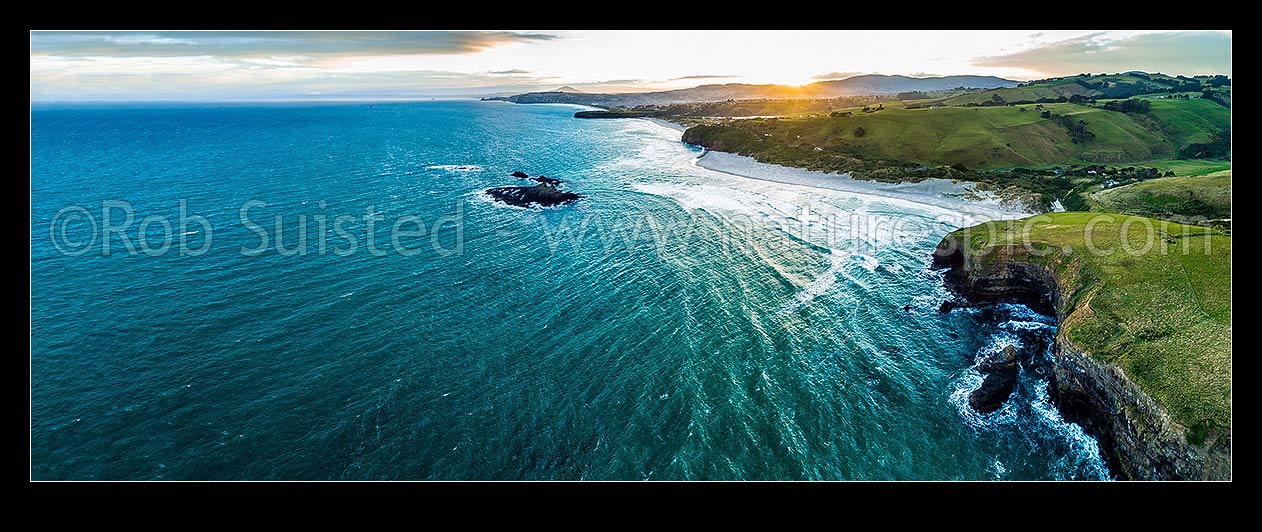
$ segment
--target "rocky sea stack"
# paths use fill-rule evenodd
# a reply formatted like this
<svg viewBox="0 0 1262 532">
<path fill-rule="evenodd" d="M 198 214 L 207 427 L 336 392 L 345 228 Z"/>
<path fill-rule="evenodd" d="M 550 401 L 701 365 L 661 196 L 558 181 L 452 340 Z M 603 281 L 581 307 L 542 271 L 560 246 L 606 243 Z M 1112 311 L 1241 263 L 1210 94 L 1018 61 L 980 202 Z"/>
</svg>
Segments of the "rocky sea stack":
<svg viewBox="0 0 1262 532">
<path fill-rule="evenodd" d="M 969 400 L 970 406 L 975 410 L 981 413 L 989 413 L 999 409 L 1011 394 L 1016 384 L 1019 370 L 1016 349 L 1012 346 L 1007 346 L 1002 350 L 995 353 L 983 360 L 975 369 L 986 376 L 979 388 L 971 393 Z"/>
<path fill-rule="evenodd" d="M 580 199 L 581 195 L 556 188 L 563 182 L 561 180 L 542 176 L 531 178 L 525 172 L 515 171 L 511 175 L 518 178 L 532 180 L 540 184 L 532 186 L 510 186 L 489 188 L 485 192 L 496 200 L 506 204 L 521 207 L 548 207 L 568 204 Z"/>
</svg>

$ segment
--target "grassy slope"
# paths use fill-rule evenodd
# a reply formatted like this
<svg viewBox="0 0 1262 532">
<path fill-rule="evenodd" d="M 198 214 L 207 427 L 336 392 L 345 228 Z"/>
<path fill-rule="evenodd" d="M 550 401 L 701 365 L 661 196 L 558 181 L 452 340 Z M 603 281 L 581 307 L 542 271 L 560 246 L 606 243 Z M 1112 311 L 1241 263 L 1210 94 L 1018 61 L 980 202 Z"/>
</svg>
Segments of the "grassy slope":
<svg viewBox="0 0 1262 532">
<path fill-rule="evenodd" d="M 680 119 L 718 117 L 784 116 L 806 116 L 810 114 L 823 114 L 838 109 L 853 109 L 857 111 L 864 105 L 881 105 L 902 107 L 903 103 L 886 96 L 856 96 L 851 97 L 828 99 L 753 100 L 740 100 L 728 102 L 712 102 L 677 104 L 661 109 L 633 109 L 640 112 L 651 112 L 656 116 L 670 117 Z"/>
<path fill-rule="evenodd" d="M 888 105 L 885 110 L 874 113 L 858 113 L 845 117 L 788 118 L 770 122 L 756 121 L 738 122 L 731 125 L 754 134 L 735 151 L 772 162 L 792 161 L 792 154 L 782 153 L 797 147 L 887 159 L 903 160 L 926 164 L 959 164 L 978 169 L 1075 163 L 1105 162 L 1110 164 L 1168 159 L 1185 143 L 1202 141 L 1230 120 L 1230 110 L 1202 100 L 1156 100 L 1152 117 L 1132 115 L 1072 104 L 1044 104 L 1048 111 L 1086 121 L 1096 140 L 1081 144 L 1073 144 L 1062 126 L 1042 117 L 1032 106 L 1012 107 L 944 107 L 936 109 L 901 109 Z M 866 134 L 856 138 L 854 131 L 862 127 Z"/>
<path fill-rule="evenodd" d="M 1024 101 L 1032 101 L 1044 98 L 1070 97 L 1075 95 L 1088 96 L 1098 96 L 1102 94 L 1099 90 L 1087 88 L 1076 82 L 1075 78 L 1043 82 L 1023 87 L 1003 88 L 986 91 L 960 94 L 939 100 L 942 105 L 964 105 L 974 103 L 982 103 L 990 100 L 997 94 L 1008 102 Z M 1164 86 L 1149 80 L 1126 74 L 1117 74 L 1104 76 L 1093 76 L 1085 80 L 1092 83 L 1104 82 L 1125 85 L 1138 85 L 1155 91 L 1164 89 Z M 1153 78 L 1169 78 L 1169 76 L 1152 75 Z"/>
<path fill-rule="evenodd" d="M 1231 299 L 1230 278 L 1231 238 L 1200 227 L 1173 224 L 1139 217 L 1093 213 L 1057 213 L 1033 218 L 1045 222 L 1032 225 L 1029 240 L 1037 246 L 1052 245 L 1050 255 L 1029 259 L 1046 262 L 1060 275 L 1074 275 L 1085 285 L 1072 296 L 1060 333 L 1096 358 L 1119 365 L 1140 388 L 1165 406 L 1174 421 L 1187 429 L 1189 440 L 1197 444 L 1207 431 L 1231 426 Z M 981 248 L 1020 242 L 1025 220 L 986 223 L 954 233 L 970 246 L 975 257 Z M 1130 249 L 1143 250 L 1148 234 L 1156 235 L 1153 246 L 1142 254 L 1132 255 L 1121 246 L 1123 226 L 1128 224 Z M 1093 220 L 1105 220 L 1092 226 L 1091 241 L 1096 247 L 1110 252 L 1098 255 L 1086 252 L 1086 225 Z M 1066 246 L 1075 250 L 1065 255 Z"/>
<path fill-rule="evenodd" d="M 1231 175 L 1227 172 L 1209 176 L 1160 178 L 1115 188 L 1102 190 L 1092 193 L 1090 198 L 1095 208 L 1099 210 L 1162 218 L 1168 218 L 1175 214 L 1198 215 L 1211 219 L 1231 218 Z"/>
<path fill-rule="evenodd" d="M 1057 98 L 1061 96 L 1069 97 L 1073 95 L 1092 96 L 1097 95 L 1099 91 L 1093 91 L 1075 83 L 1055 83 L 1051 84 L 1040 84 L 1031 86 L 997 89 L 981 92 L 967 93 L 943 99 L 940 103 L 944 105 L 963 105 L 973 103 L 981 103 L 991 100 L 996 93 L 1006 101 L 1031 101 L 1043 98 Z"/>
<path fill-rule="evenodd" d="M 1178 176 L 1197 176 L 1213 174 L 1231 170 L 1231 162 L 1214 160 L 1198 159 L 1181 160 L 1177 159 L 1154 161 L 1143 162 L 1143 166 L 1149 166 L 1163 171 L 1173 171 Z"/>
<path fill-rule="evenodd" d="M 1229 109 L 1211 101 L 1200 99 L 1178 100 L 1152 98 L 1150 112 L 1160 123 L 1163 129 L 1173 138 L 1178 140 L 1176 147 L 1181 148 L 1188 144 L 1209 142 L 1210 135 L 1231 126 L 1231 113 Z"/>
</svg>

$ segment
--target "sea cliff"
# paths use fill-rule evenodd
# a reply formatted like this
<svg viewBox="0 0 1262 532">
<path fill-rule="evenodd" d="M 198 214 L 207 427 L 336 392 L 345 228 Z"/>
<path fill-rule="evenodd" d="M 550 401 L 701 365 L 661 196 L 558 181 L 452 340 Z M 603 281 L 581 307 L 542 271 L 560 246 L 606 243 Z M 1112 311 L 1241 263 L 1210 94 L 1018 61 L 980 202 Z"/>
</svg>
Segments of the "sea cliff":
<svg viewBox="0 0 1262 532">
<path fill-rule="evenodd" d="M 1229 287 L 1230 237 L 1176 224 L 1148 225 L 1157 244 L 1140 253 L 1083 249 L 1088 245 L 1106 247 L 1118 238 L 1123 226 L 1143 223 L 1137 217 L 1105 216 L 1083 231 L 1091 222 L 1087 213 L 1063 213 L 1016 221 L 994 222 L 956 231 L 944 238 L 934 252 L 933 267 L 946 269 L 943 280 L 957 298 L 956 305 L 976 306 L 1003 302 L 1023 304 L 1057 318 L 1058 324 L 1050 395 L 1065 419 L 1078 423 L 1097 438 L 1112 473 L 1121 480 L 1230 479 L 1230 298 L 1225 314 L 1206 302 Z M 1210 272 L 1209 278 L 1180 284 L 1163 275 L 1172 267 Z M 1199 303 L 1203 316 L 1179 309 L 1186 291 Z M 1180 379 L 1185 385 L 1172 388 L 1169 383 Z M 1194 319 L 1180 321 L 1179 315 L 1189 315 Z"/>
</svg>

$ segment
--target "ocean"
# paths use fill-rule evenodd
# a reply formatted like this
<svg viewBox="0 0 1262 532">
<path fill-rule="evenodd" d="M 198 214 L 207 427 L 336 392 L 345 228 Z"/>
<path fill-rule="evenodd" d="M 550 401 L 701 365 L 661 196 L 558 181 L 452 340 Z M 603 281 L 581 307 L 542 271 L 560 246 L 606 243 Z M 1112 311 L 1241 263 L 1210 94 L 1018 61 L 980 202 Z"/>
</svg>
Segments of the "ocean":
<svg viewBox="0 0 1262 532">
<path fill-rule="evenodd" d="M 843 192 L 745 179 L 693 166 L 700 150 L 679 142 L 679 133 L 645 120 L 574 120 L 574 106 L 467 101 L 399 103 L 34 104 L 31 114 L 31 478 L 38 480 L 516 480 L 990 480 L 1110 478 L 1094 439 L 1060 418 L 1047 399 L 1047 362 L 1055 321 L 1018 306 L 937 312 L 946 295 L 939 274 L 928 268 L 939 238 L 969 221 L 940 208 Z M 1014 396 L 996 413 L 979 416 L 967 406 L 967 395 L 982 379 L 971 367 L 979 355 L 1015 344 L 1026 358 Z M 562 179 L 562 188 L 585 196 L 573 205 L 543 209 L 500 206 L 481 192 L 488 187 L 524 184 L 513 171 Z"/>
</svg>

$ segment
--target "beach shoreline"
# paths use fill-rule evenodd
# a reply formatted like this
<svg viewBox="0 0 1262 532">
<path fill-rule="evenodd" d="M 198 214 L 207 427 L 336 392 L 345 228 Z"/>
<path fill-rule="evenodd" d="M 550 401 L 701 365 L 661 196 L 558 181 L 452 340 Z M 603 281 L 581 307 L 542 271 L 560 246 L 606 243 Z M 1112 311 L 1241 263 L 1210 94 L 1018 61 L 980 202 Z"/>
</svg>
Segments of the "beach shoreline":
<svg viewBox="0 0 1262 532">
<path fill-rule="evenodd" d="M 641 119 L 645 120 L 658 125 L 682 133 L 688 128 L 681 124 L 662 119 L 649 117 L 642 117 Z"/>
<path fill-rule="evenodd" d="M 692 161 L 693 166 L 729 176 L 790 185 L 803 186 L 860 195 L 880 197 L 889 200 L 912 203 L 964 216 L 972 220 L 985 221 L 1022 218 L 1035 214 L 1001 200 L 988 192 L 976 190 L 976 186 L 971 183 L 934 178 L 915 183 L 891 183 L 855 179 L 846 174 L 835 174 L 760 162 L 751 157 L 707 149 Z M 647 117 L 642 119 L 681 134 L 687 127 L 669 121 Z"/>
</svg>

